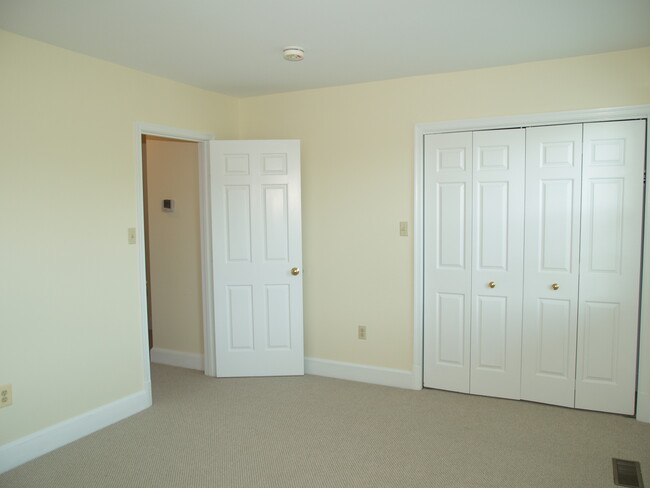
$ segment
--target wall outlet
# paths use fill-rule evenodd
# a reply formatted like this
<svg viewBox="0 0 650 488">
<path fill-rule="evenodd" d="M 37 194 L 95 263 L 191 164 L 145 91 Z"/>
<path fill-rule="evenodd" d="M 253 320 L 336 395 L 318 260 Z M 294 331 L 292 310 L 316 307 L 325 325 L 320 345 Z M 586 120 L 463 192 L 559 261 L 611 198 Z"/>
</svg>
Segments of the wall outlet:
<svg viewBox="0 0 650 488">
<path fill-rule="evenodd" d="M 358 339 L 362 340 L 366 340 L 367 338 L 366 330 L 366 326 L 360 325 L 358 327 Z"/>
<path fill-rule="evenodd" d="M 0 386 L 0 408 L 12 405 L 12 385 L 4 385 Z"/>
</svg>

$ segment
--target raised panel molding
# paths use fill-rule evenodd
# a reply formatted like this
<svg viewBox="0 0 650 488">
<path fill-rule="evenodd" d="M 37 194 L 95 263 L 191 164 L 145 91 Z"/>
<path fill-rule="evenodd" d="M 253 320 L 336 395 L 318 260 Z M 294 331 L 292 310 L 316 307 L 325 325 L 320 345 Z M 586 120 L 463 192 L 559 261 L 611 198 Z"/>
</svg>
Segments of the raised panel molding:
<svg viewBox="0 0 650 488">
<path fill-rule="evenodd" d="M 254 333 L 253 292 L 253 287 L 250 285 L 237 285 L 235 286 L 227 286 L 227 320 L 230 342 L 230 350 L 254 350 Z"/>
<path fill-rule="evenodd" d="M 551 376 L 558 376 L 564 379 L 568 378 L 569 374 L 568 368 L 569 362 L 569 349 L 571 326 L 571 304 L 570 300 L 538 299 L 538 306 L 539 315 L 537 324 L 538 332 L 538 346 L 537 355 L 538 359 L 537 374 Z"/>
<path fill-rule="evenodd" d="M 263 209 L 265 241 L 265 257 L 267 261 L 274 261 L 287 262 L 289 257 L 289 227 L 288 222 L 289 218 L 287 189 L 287 185 L 263 185 L 262 188 L 264 211 Z"/>
<path fill-rule="evenodd" d="M 250 220 L 250 187 L 243 185 L 225 186 L 225 204 L 227 221 L 224 223 L 226 227 L 225 231 L 227 247 L 227 260 L 230 262 L 250 262 L 252 258 L 251 255 L 252 250 Z"/>
<path fill-rule="evenodd" d="M 250 175 L 250 163 L 248 154 L 229 154 L 224 156 L 225 160 L 224 171 L 225 176 L 231 176 Z"/>
<path fill-rule="evenodd" d="M 584 340 L 583 380 L 587 381 L 616 383 L 616 371 L 618 342 L 620 323 L 620 306 L 616 303 L 587 302 L 585 305 Z"/>
<path fill-rule="evenodd" d="M 560 167 L 573 167 L 575 163 L 574 160 L 574 144 L 572 140 L 567 142 L 562 142 L 544 143 L 540 144 L 540 168 L 546 168 L 551 167 L 555 168 Z"/>
<path fill-rule="evenodd" d="M 505 170 L 509 169 L 509 148 L 506 146 L 478 146 L 478 158 L 479 162 L 478 167 L 478 171 L 487 170 Z"/>
<path fill-rule="evenodd" d="M 437 264 L 438 268 L 450 268 L 465 269 L 465 253 L 466 239 L 465 235 L 466 207 L 465 183 L 439 183 L 438 188 L 438 228 L 437 233 L 438 243 Z"/>
<path fill-rule="evenodd" d="M 540 192 L 541 198 L 540 210 L 541 238 L 542 248 L 540 254 L 539 271 L 554 271 L 571 272 L 573 225 L 572 221 L 573 211 L 573 180 L 540 180 L 541 188 Z"/>
<path fill-rule="evenodd" d="M 589 203 L 590 210 L 589 215 L 589 229 L 590 229 L 588 254 L 591 272 L 619 273 L 621 269 L 621 259 L 623 218 L 624 182 L 621 177 L 620 179 L 593 179 L 588 182 L 591 197 Z"/>
<path fill-rule="evenodd" d="M 508 200 L 509 190 L 508 182 L 490 182 L 488 183 L 478 183 L 478 200 L 477 211 L 475 216 L 478 220 L 478 237 L 480 241 L 477 268 L 483 270 L 507 270 L 508 244 L 508 218 L 510 213 Z"/>
<path fill-rule="evenodd" d="M 477 296 L 476 310 L 477 314 L 478 348 L 478 361 L 477 368 L 504 371 L 506 367 L 507 313 L 507 297 L 481 296 Z"/>
<path fill-rule="evenodd" d="M 262 154 L 262 164 L 261 173 L 264 175 L 288 175 L 287 154 L 281 153 L 283 154 Z"/>
<path fill-rule="evenodd" d="M 597 166 L 621 166 L 625 164 L 625 139 L 609 139 L 607 140 L 602 140 L 592 141 L 592 160 L 586 163 Z"/>
<path fill-rule="evenodd" d="M 438 363 L 461 367 L 464 366 L 464 337 L 465 333 L 464 329 L 465 319 L 464 315 L 465 305 L 465 296 L 461 294 L 443 293 L 438 293 L 437 298 L 438 304 L 437 308 L 438 312 L 437 322 L 438 334 Z"/>
<path fill-rule="evenodd" d="M 437 149 L 436 166 L 436 170 L 439 172 L 450 171 L 465 171 L 466 167 L 466 153 L 464 148 L 447 148 L 443 149 Z"/>
<path fill-rule="evenodd" d="M 276 285 L 266 285 L 265 289 L 267 340 L 267 349 L 291 349 L 291 323 L 290 290 L 288 285 L 284 284 L 278 284 Z"/>
</svg>

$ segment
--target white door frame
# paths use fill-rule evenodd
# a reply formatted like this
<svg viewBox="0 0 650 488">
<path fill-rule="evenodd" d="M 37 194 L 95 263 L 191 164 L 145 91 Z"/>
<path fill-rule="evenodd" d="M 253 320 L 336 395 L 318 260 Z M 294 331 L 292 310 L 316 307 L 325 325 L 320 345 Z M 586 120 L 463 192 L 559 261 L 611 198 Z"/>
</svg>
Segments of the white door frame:
<svg viewBox="0 0 650 488">
<path fill-rule="evenodd" d="M 437 122 L 416 124 L 415 128 L 414 193 L 414 281 L 413 368 L 414 388 L 422 388 L 423 344 L 423 278 L 424 248 L 423 244 L 424 166 L 424 135 L 434 133 L 522 127 L 635 119 L 650 119 L 650 105 L 536 114 Z M 638 421 L 650 422 L 650 191 L 646 184 L 645 195 L 644 238 L 643 255 L 649 258 L 642 261 L 640 328 L 636 417 Z M 646 155 L 649 155 L 650 124 L 647 124 L 646 145 Z"/>
<path fill-rule="evenodd" d="M 138 261 L 140 304 L 141 316 L 140 315 L 145 388 L 151 401 L 150 355 L 149 354 L 146 268 L 145 239 L 144 196 L 145 198 L 142 149 L 142 136 L 147 135 L 187 141 L 203 142 L 215 139 L 214 134 L 206 133 L 142 122 L 135 122 L 135 131 L 136 203 L 137 212 L 136 231 L 138 251 Z M 205 374 L 216 373 L 214 347 L 209 347 L 213 343 L 214 330 L 207 325 L 212 323 L 212 310 L 211 293 L 212 267 L 210 261 L 209 249 L 206 245 L 209 241 L 209 208 L 207 168 L 207 160 L 202 152 L 204 146 L 200 144 L 199 159 L 199 198 L 201 237 L 201 257 L 203 296 L 204 358 Z M 209 292 L 206 296 L 206 290 L 209 286 Z"/>
</svg>

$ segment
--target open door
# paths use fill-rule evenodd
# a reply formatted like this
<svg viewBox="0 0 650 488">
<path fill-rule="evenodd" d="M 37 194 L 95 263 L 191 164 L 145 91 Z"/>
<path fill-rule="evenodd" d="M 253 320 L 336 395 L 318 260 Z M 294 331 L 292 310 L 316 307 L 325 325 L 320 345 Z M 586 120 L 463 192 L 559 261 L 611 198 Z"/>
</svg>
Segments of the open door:
<svg viewBox="0 0 650 488">
<path fill-rule="evenodd" d="M 271 140 L 267 141 L 209 141 L 208 146 L 209 195 L 212 250 L 214 337 L 216 356 L 216 377 L 303 375 L 304 370 L 302 279 L 300 159 L 300 140 Z"/>
</svg>

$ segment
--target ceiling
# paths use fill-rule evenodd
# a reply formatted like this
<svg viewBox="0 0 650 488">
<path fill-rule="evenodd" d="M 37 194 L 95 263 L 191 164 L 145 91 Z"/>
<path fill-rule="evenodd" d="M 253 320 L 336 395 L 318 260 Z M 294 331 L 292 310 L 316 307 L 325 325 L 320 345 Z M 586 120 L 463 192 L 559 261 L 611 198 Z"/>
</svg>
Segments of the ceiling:
<svg viewBox="0 0 650 488">
<path fill-rule="evenodd" d="M 0 0 L 0 28 L 58 46 L 167 78 L 228 95 L 242 97 L 503 65 L 629 49 L 650 46 L 650 0 L 181 0 Z M 299 63 L 282 60 L 282 48 L 290 45 L 299 45 L 305 49 L 305 59 Z"/>
</svg>

